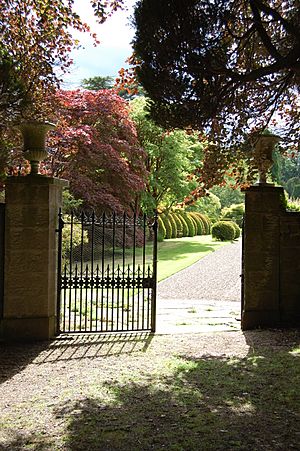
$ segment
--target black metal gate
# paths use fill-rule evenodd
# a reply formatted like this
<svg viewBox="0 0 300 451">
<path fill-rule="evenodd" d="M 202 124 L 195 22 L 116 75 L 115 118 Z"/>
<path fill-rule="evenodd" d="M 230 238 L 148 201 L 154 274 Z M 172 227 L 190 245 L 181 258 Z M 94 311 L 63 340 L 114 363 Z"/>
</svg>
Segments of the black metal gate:
<svg viewBox="0 0 300 451">
<path fill-rule="evenodd" d="M 114 215 L 108 216 L 104 214 L 99 218 L 93 213 L 89 214 L 82 212 L 79 216 L 75 214 L 64 215 L 60 212 L 59 216 L 58 241 L 59 254 L 58 269 L 58 308 L 57 315 L 58 321 L 57 328 L 58 332 L 92 332 L 155 331 L 156 307 L 157 261 L 157 216 L 149 220 L 146 216 L 140 217 L 129 217 L 125 214 L 121 217 Z"/>
</svg>

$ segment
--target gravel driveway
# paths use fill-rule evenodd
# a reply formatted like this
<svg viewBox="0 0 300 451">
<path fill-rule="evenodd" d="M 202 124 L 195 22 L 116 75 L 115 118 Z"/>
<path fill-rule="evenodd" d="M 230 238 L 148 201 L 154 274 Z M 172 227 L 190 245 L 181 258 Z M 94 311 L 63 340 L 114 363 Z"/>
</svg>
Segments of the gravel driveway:
<svg viewBox="0 0 300 451">
<path fill-rule="evenodd" d="M 203 258 L 191 266 L 177 273 L 158 284 L 158 298 L 163 299 L 200 299 L 222 301 L 226 300 L 231 301 L 240 301 L 241 294 L 240 287 L 241 261 L 241 240 L 230 244 L 227 244 Z"/>
<path fill-rule="evenodd" d="M 241 271 L 241 240 L 233 243 L 227 244 L 197 262 L 191 266 L 177 273 L 158 284 L 157 319 L 157 332 L 162 333 L 211 331 L 230 330 L 240 329 Z"/>
</svg>

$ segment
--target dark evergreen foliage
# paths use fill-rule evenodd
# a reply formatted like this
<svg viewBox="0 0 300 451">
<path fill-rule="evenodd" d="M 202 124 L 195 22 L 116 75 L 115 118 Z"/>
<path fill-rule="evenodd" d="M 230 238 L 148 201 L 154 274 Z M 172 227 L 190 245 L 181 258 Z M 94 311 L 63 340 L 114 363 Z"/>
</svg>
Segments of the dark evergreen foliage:
<svg viewBox="0 0 300 451">
<path fill-rule="evenodd" d="M 298 0 L 279 1 L 251 0 L 140 0 L 136 6 L 134 17 L 136 32 L 133 42 L 137 65 L 137 75 L 147 94 L 152 100 L 150 107 L 152 117 L 160 124 L 170 127 L 192 127 L 197 129 L 208 127 L 214 136 L 222 137 L 224 145 L 229 142 L 243 140 L 253 125 L 260 128 L 266 126 L 274 110 L 283 112 L 283 106 L 287 104 L 292 106 L 287 112 L 287 135 L 289 140 L 296 139 L 299 132 L 299 111 L 296 107 L 299 88 L 300 58 L 300 5 Z"/>
</svg>

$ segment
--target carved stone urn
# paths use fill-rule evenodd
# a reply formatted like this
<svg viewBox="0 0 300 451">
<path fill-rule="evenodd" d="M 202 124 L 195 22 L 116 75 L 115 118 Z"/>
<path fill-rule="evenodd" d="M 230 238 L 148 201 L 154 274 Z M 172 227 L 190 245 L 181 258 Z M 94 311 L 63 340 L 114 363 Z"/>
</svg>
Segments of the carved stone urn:
<svg viewBox="0 0 300 451">
<path fill-rule="evenodd" d="M 271 183 L 267 183 L 267 174 L 273 164 L 272 154 L 276 144 L 280 141 L 280 137 L 276 135 L 272 134 L 262 134 L 258 136 L 254 146 L 254 156 L 255 166 L 257 167 L 259 175 L 259 181 L 254 185 L 274 185 Z"/>
<path fill-rule="evenodd" d="M 31 166 L 31 170 L 30 175 L 39 175 L 39 168 L 40 162 L 46 158 L 48 154 L 46 147 L 46 138 L 47 132 L 55 127 L 55 125 L 49 122 L 38 122 L 33 121 L 31 122 L 26 122 L 18 125 L 18 128 L 21 132 L 23 137 L 24 147 L 24 157 L 29 161 Z"/>
</svg>

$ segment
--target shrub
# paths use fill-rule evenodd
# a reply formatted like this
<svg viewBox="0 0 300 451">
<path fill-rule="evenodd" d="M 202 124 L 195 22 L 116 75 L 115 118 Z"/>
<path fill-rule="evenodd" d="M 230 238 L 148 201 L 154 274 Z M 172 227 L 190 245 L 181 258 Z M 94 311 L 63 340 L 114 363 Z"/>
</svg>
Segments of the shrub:
<svg viewBox="0 0 300 451">
<path fill-rule="evenodd" d="M 212 227 L 212 237 L 218 240 L 223 241 L 230 241 L 234 240 L 235 236 L 235 229 L 231 222 L 229 221 L 217 221 Z"/>
<path fill-rule="evenodd" d="M 200 216 L 198 215 L 194 212 L 189 212 L 190 217 L 195 221 L 196 227 L 196 233 L 197 235 L 201 235 L 205 234 L 204 232 L 205 226 Z"/>
<path fill-rule="evenodd" d="M 234 239 L 238 239 L 239 238 L 241 234 L 241 230 L 237 223 L 233 221 L 229 221 L 232 226 L 233 224 L 235 231 L 235 235 Z"/>
<path fill-rule="evenodd" d="M 71 194 L 68 188 L 64 189 L 62 194 L 63 210 L 65 214 L 69 215 L 73 212 L 79 211 L 81 209 L 83 202 L 83 200 L 75 198 L 72 193 Z"/>
<path fill-rule="evenodd" d="M 161 217 L 162 216 L 158 216 L 158 231 L 157 236 L 158 242 L 162 242 L 166 237 L 166 229 L 163 221 Z"/>
<path fill-rule="evenodd" d="M 300 203 L 299 199 L 288 199 L 286 203 L 286 209 L 289 211 L 296 211 L 300 212 Z"/>
<path fill-rule="evenodd" d="M 195 236 L 198 235 L 197 224 L 197 223 L 193 216 L 188 213 L 188 215 L 190 218 L 194 226 L 195 232 L 194 236 L 195 234 Z"/>
<path fill-rule="evenodd" d="M 186 222 L 188 229 L 188 235 L 186 236 L 192 237 L 196 235 L 196 228 L 194 224 L 194 221 L 188 213 L 184 213 L 182 214 Z"/>
<path fill-rule="evenodd" d="M 286 182 L 285 187 L 288 193 L 291 198 L 296 198 L 300 197 L 300 178 L 298 177 L 292 177 Z"/>
<path fill-rule="evenodd" d="M 182 224 L 182 236 L 185 237 L 189 236 L 189 231 L 187 223 L 183 213 L 181 212 L 183 211 L 179 211 L 177 212 L 176 213 L 177 217 L 179 218 Z"/>
<path fill-rule="evenodd" d="M 243 203 L 239 204 L 234 204 L 229 207 L 225 207 L 221 212 L 221 221 L 225 219 L 230 219 L 234 221 L 241 227 L 242 227 L 243 219 L 245 208 Z"/>
<path fill-rule="evenodd" d="M 167 218 L 168 216 L 172 229 L 172 233 L 171 238 L 177 238 L 177 227 L 176 222 L 172 214 L 173 213 L 168 213 Z"/>
<path fill-rule="evenodd" d="M 201 219 L 203 223 L 204 227 L 204 232 L 202 233 L 207 235 L 210 234 L 211 230 L 211 222 L 207 215 L 197 212 L 195 212 Z"/>
<path fill-rule="evenodd" d="M 63 229 L 62 234 L 62 258 L 66 259 L 70 256 L 71 238 L 71 229 L 70 222 L 71 220 L 69 215 L 64 215 L 63 219 L 66 223 Z M 72 234 L 72 251 L 82 245 L 86 245 L 88 242 L 88 234 L 87 230 L 82 231 L 82 224 L 73 223 Z"/>
<path fill-rule="evenodd" d="M 162 213 L 160 216 L 162 220 L 165 227 L 166 233 L 165 238 L 168 239 L 172 238 L 172 226 L 170 222 L 169 217 Z"/>
<path fill-rule="evenodd" d="M 183 226 L 182 222 L 180 218 L 176 213 L 172 213 L 172 217 L 173 217 L 176 223 L 177 231 L 177 237 L 180 238 L 183 236 Z"/>
</svg>

